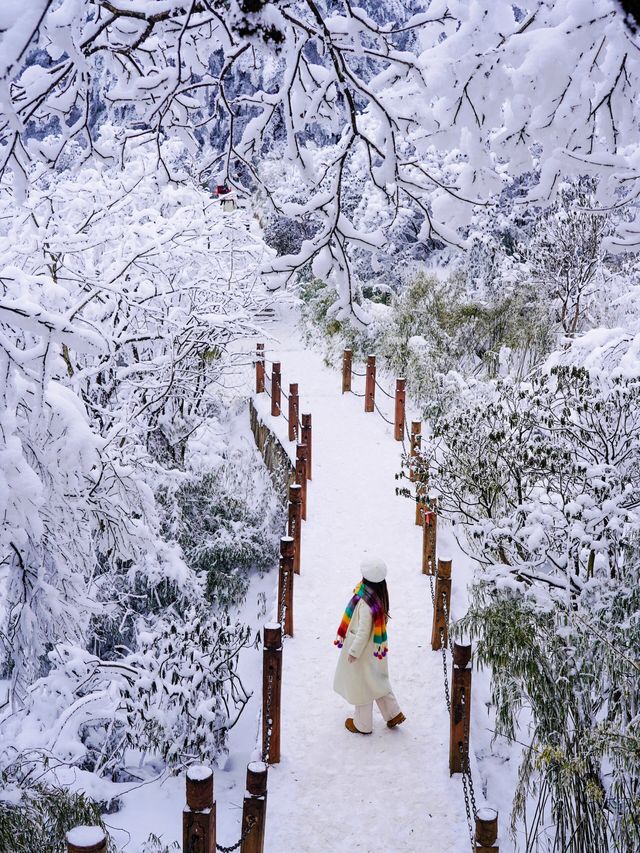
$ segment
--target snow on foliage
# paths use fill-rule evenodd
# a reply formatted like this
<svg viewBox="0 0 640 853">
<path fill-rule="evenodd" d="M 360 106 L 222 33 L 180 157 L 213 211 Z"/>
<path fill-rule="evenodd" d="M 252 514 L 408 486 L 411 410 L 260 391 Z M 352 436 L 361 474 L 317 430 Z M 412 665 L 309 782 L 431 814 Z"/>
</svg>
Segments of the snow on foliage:
<svg viewBox="0 0 640 853">
<path fill-rule="evenodd" d="M 94 150 L 107 157 L 124 157 L 133 139 L 150 140 L 157 161 L 167 176 L 181 174 L 163 155 L 162 140 L 177 139 L 187 155 L 202 157 L 201 173 L 215 172 L 239 190 L 252 191 L 261 181 L 261 161 L 281 157 L 304 187 L 303 199 L 294 200 L 265 183 L 265 194 L 277 216 L 310 220 L 314 233 L 293 253 L 282 255 L 267 266 L 278 283 L 312 260 L 315 275 L 329 278 L 339 289 L 341 307 L 365 317 L 352 299 L 351 254 L 358 246 L 378 250 L 398 218 L 413 210 L 421 223 L 420 236 L 460 245 L 475 205 L 493 205 L 507 181 L 528 173 L 536 174 L 522 200 L 545 204 L 554 198 L 563 175 L 600 175 L 595 204 L 602 209 L 624 206 L 637 196 L 639 47 L 633 21 L 614 0 L 543 2 L 520 8 L 505 0 L 488 4 L 463 0 L 410 4 L 405 13 L 397 5 L 303 0 L 281 3 L 201 2 L 97 2 L 89 0 L 40 1 L 23 17 L 19 3 L 3 9 L 4 40 L 0 57 L 5 72 L 0 123 L 1 169 L 13 169 L 17 189 L 23 183 L 33 159 L 56 165 L 68 145 L 79 140 L 87 157 Z M 96 138 L 105 114 L 117 115 L 126 128 L 114 146 Z M 375 215 L 364 225 L 349 198 L 355 185 L 375 202 Z M 637 227 L 630 220 L 608 239 L 612 248 L 637 244 Z"/>
</svg>

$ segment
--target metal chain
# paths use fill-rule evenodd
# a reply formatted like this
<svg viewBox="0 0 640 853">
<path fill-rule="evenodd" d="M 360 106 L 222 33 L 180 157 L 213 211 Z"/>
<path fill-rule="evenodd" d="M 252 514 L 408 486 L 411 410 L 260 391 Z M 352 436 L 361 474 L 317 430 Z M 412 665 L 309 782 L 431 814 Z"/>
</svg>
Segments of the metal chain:
<svg viewBox="0 0 640 853">
<path fill-rule="evenodd" d="M 383 386 L 379 383 L 377 379 L 375 379 L 375 385 L 388 397 L 395 400 L 395 395 L 390 393 L 385 390 Z"/>
<path fill-rule="evenodd" d="M 266 743 L 264 747 L 262 758 L 265 763 L 269 764 L 271 738 L 273 729 L 271 715 L 271 709 L 272 703 L 274 678 L 272 673 L 269 673 L 268 677 L 267 692 L 267 699 L 265 712 L 266 720 Z"/>
<path fill-rule="evenodd" d="M 440 637 L 442 657 L 444 682 L 445 699 L 448 712 L 450 713 L 451 707 L 449 687 L 448 668 L 446 657 L 446 650 L 447 652 L 444 636 L 444 629 L 440 627 Z"/>
<path fill-rule="evenodd" d="M 289 572 L 283 572 L 283 578 L 282 591 L 280 605 L 280 623 L 284 632 L 285 617 L 286 611 L 287 610 L 286 603 L 286 594 L 288 583 L 288 578 Z"/>
<path fill-rule="evenodd" d="M 472 849 L 475 849 L 475 836 L 471 818 L 472 813 L 474 821 L 477 814 L 477 808 L 469 757 L 470 744 L 469 727 L 466 721 L 466 715 L 463 709 L 463 719 L 465 723 L 463 730 L 463 743 L 459 744 L 459 749 L 461 756 L 463 769 L 462 776 L 463 787 L 465 799 L 465 806 L 469 828 Z M 461 692 L 461 706 L 466 707 L 466 693 L 464 689 Z"/>
<path fill-rule="evenodd" d="M 216 849 L 222 853 L 232 853 L 240 847 L 253 830 L 257 823 L 257 818 L 254 816 L 250 816 L 247 822 L 247 826 L 242 833 L 239 841 L 234 845 L 226 847 L 216 843 Z"/>
<path fill-rule="evenodd" d="M 363 398 L 367 395 L 363 394 L 361 394 L 350 389 L 350 393 L 357 397 Z"/>
<path fill-rule="evenodd" d="M 356 371 L 352 369 L 351 371 L 352 375 L 354 375 L 360 377 L 366 377 L 366 371 L 365 373 L 361 373 Z"/>
<path fill-rule="evenodd" d="M 395 426 L 395 422 L 390 420 L 386 417 L 385 416 L 379 408 L 377 404 L 377 403 L 374 402 L 374 406 L 379 415 L 381 416 L 386 423 L 392 426 Z"/>
</svg>

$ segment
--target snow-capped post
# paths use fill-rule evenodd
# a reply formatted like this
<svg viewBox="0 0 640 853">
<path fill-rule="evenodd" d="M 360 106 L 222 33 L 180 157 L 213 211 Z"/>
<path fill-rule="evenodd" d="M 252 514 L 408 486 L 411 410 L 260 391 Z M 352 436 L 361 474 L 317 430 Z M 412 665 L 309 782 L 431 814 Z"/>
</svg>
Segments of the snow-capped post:
<svg viewBox="0 0 640 853">
<path fill-rule="evenodd" d="M 281 686 L 282 680 L 282 629 L 279 623 L 265 625 L 264 630 L 263 663 L 263 693 L 262 716 L 262 749 L 263 759 L 269 764 L 280 763 Z"/>
<path fill-rule="evenodd" d="M 422 573 L 426 575 L 434 575 L 436 567 L 437 518 L 435 510 L 436 503 L 435 498 L 430 504 L 423 504 L 425 510 L 422 512 L 423 524 L 422 565 Z"/>
<path fill-rule="evenodd" d="M 278 594 L 278 607 L 284 610 L 283 630 L 285 635 L 293 637 L 293 599 L 294 569 L 294 539 L 290 536 L 282 536 L 280 541 L 279 583 Z M 279 616 L 282 618 L 282 611 Z"/>
<path fill-rule="evenodd" d="M 216 847 L 216 806 L 214 798 L 214 783 L 213 770 L 209 767 L 201 765 L 195 765 L 188 768 L 186 776 L 186 806 L 183 812 L 183 853 L 190 853 L 195 850 L 205 853 L 215 853 Z"/>
<path fill-rule="evenodd" d="M 367 358 L 365 388 L 365 395 L 364 408 L 365 412 L 374 412 L 375 402 L 376 365 L 376 359 L 375 355 L 369 355 Z"/>
<path fill-rule="evenodd" d="M 268 766 L 262 762 L 252 762 L 247 765 L 246 790 L 243 806 L 242 827 L 242 841 L 240 853 L 263 853 L 265 833 L 267 797 L 267 782 Z"/>
<path fill-rule="evenodd" d="M 352 370 L 352 351 L 349 349 L 345 349 L 343 353 L 342 372 L 342 393 L 351 392 Z"/>
<path fill-rule="evenodd" d="M 289 388 L 288 413 L 288 437 L 290 441 L 297 441 L 299 436 L 298 435 L 299 402 L 298 383 L 290 383 Z"/>
<path fill-rule="evenodd" d="M 78 826 L 66 832 L 67 849 L 68 853 L 107 853 L 107 838 L 105 832 L 101 827 L 91 826 Z"/>
<path fill-rule="evenodd" d="M 300 574 L 301 543 L 302 497 L 302 486 L 296 483 L 289 485 L 288 524 L 288 535 L 294 539 L 294 572 Z"/>
<path fill-rule="evenodd" d="M 263 393 L 265 390 L 265 364 L 264 343 L 257 343 L 256 348 L 256 359 L 255 366 L 256 370 L 255 379 L 255 390 L 256 394 Z"/>
<path fill-rule="evenodd" d="M 417 474 L 415 468 L 415 462 L 413 461 L 419 454 L 421 446 L 421 436 L 422 426 L 421 421 L 412 421 L 411 426 L 410 453 L 410 473 L 409 471 L 410 480 L 413 481 L 417 479 Z"/>
<path fill-rule="evenodd" d="M 307 515 L 307 481 L 306 466 L 307 462 L 306 447 L 303 443 L 296 446 L 296 476 L 295 481 L 302 487 L 301 496 L 302 496 L 301 503 L 302 508 L 301 513 L 302 519 L 306 521 Z"/>
<path fill-rule="evenodd" d="M 406 394 L 405 387 L 406 383 L 404 378 L 396 378 L 395 401 L 394 435 L 395 441 L 403 441 L 405 425 L 405 404 Z"/>
<path fill-rule="evenodd" d="M 435 589 L 435 604 L 433 612 L 432 638 L 431 640 L 432 650 L 436 651 L 448 645 L 448 621 L 447 616 L 450 611 L 451 589 L 451 571 L 452 561 L 439 559 L 437 565 L 437 569 Z"/>
<path fill-rule="evenodd" d="M 272 365 L 272 379 L 271 402 L 271 415 L 275 417 L 280 415 L 281 411 L 281 367 L 280 362 L 274 362 Z"/>
<path fill-rule="evenodd" d="M 312 415 L 308 413 L 301 416 L 301 443 L 306 446 L 306 476 L 308 480 L 312 480 Z"/>
<path fill-rule="evenodd" d="M 496 843 L 498 838 L 498 813 L 495 809 L 488 807 L 482 807 L 476 812 L 475 827 L 475 843 L 476 845 L 474 853 L 498 853 L 500 846 Z"/>
<path fill-rule="evenodd" d="M 450 775 L 463 772 L 468 761 L 471 696 L 471 645 L 462 645 L 454 642 L 453 653 L 453 665 L 450 708 L 450 753 L 449 757 Z"/>
</svg>

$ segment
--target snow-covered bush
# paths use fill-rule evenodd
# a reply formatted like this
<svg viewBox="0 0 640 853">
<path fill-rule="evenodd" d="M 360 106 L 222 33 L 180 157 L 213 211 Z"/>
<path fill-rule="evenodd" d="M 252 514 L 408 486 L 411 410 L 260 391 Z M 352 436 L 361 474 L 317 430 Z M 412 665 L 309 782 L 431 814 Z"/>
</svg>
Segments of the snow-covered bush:
<svg viewBox="0 0 640 853">
<path fill-rule="evenodd" d="M 460 541 L 484 567 L 472 587 L 470 610 L 457 629 L 476 640 L 478 662 L 490 667 L 497 733 L 526 742 L 512 816 L 513 826 L 525 827 L 526 851 L 636 850 L 639 844 L 637 787 L 640 782 L 638 708 L 639 604 L 640 563 L 637 532 L 640 525 L 640 392 L 638 385 L 637 338 L 617 332 L 591 336 L 590 346 L 578 338 L 570 348 L 558 352 L 525 383 L 507 379 L 467 388 L 453 406 L 435 422 L 433 439 L 425 443 L 442 514 L 453 522 Z"/>
</svg>

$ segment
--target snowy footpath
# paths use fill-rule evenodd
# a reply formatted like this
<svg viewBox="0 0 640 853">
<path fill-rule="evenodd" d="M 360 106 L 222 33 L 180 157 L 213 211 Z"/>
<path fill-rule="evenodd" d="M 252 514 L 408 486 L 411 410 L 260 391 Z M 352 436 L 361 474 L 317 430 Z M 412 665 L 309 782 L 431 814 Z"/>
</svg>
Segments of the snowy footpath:
<svg viewBox="0 0 640 853">
<path fill-rule="evenodd" d="M 301 574 L 295 578 L 294 637 L 285 640 L 282 697 L 282 762 L 269 770 L 266 853 L 344 853 L 355 850 L 370 853 L 424 853 L 469 851 L 469 841 L 460 776 L 449 777 L 448 763 L 449 722 L 443 695 L 442 656 L 430 649 L 432 609 L 428 581 L 421 573 L 421 532 L 414 522 L 414 504 L 395 495 L 402 445 L 394 440 L 392 430 L 377 413 L 364 414 L 363 400 L 350 394 L 342 396 L 340 372 L 326 367 L 320 354 L 304 349 L 295 331 L 279 326 L 271 330 L 280 342 L 266 342 L 266 358 L 281 362 L 283 390 L 287 391 L 289 382 L 299 382 L 302 411 L 313 415 L 313 478 L 308 487 L 308 515 L 302 531 Z M 343 726 L 352 709 L 331 688 L 338 653 L 332 643 L 345 606 L 359 577 L 358 567 L 363 554 L 378 554 L 387 562 L 390 597 L 389 663 L 392 685 L 407 719 L 404 725 L 389 731 L 375 708 L 373 735 L 366 737 L 350 734 Z M 258 396 L 259 411 L 288 447 L 285 420 L 270 417 L 267 394 Z M 443 529 L 439 544 L 439 556 L 459 553 Z M 457 593 L 454 579 L 453 612 L 466 584 L 460 577 Z M 380 408 L 391 418 L 393 401 L 380 397 Z"/>
</svg>

